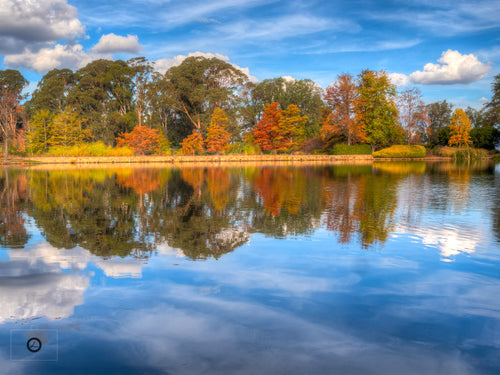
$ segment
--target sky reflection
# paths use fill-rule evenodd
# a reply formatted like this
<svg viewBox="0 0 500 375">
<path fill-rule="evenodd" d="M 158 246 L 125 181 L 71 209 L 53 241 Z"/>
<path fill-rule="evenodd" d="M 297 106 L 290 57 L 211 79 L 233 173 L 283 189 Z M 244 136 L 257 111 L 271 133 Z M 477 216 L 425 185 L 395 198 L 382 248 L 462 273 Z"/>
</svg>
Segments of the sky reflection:
<svg viewBox="0 0 500 375">
<path fill-rule="evenodd" d="M 236 190 L 223 199 L 215 190 L 204 190 L 204 171 L 157 171 L 141 173 L 162 182 L 155 192 L 132 193 L 129 182 L 124 191 L 115 187 L 113 173 L 78 180 L 97 201 L 100 190 L 114 199 L 103 211 L 88 200 L 55 191 L 51 200 L 38 208 L 32 198 L 40 193 L 39 187 L 17 183 L 10 196 L 18 197 L 10 212 L 23 212 L 23 230 L 16 223 L 14 233 L 25 233 L 29 236 L 5 237 L 0 253 L 0 366 L 6 374 L 124 374 L 147 373 L 180 374 L 206 373 L 271 374 L 492 374 L 500 371 L 500 303 L 494 297 L 500 294 L 498 244 L 495 235 L 498 173 L 470 170 L 466 192 L 437 198 L 435 190 L 458 189 L 446 170 L 386 165 L 375 170 L 322 168 L 280 172 L 273 176 L 294 180 L 295 192 L 282 198 L 259 170 L 229 170 L 226 176 Z M 54 363 L 10 361 L 10 333 L 12 329 L 54 329 L 59 333 L 59 360 Z M 103 215 L 100 228 L 87 213 L 83 222 L 75 220 L 86 210 Z M 35 184 L 41 175 L 20 175 Z M 481 205 L 473 197 L 480 194 L 490 197 Z M 113 236 L 105 234 L 105 228 L 116 228 Z M 68 175 L 55 174 L 58 183 Z M 464 202 L 456 202 L 458 196 L 469 196 Z M 98 242 L 108 249 L 100 253 Z M 85 236 L 90 232 L 96 241 Z"/>
</svg>

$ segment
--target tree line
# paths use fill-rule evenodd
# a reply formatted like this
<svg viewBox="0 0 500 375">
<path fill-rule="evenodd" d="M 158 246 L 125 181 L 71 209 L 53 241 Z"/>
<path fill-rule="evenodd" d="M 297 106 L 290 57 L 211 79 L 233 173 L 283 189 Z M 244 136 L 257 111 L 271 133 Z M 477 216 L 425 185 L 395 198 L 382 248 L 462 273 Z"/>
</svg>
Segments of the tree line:
<svg viewBox="0 0 500 375">
<path fill-rule="evenodd" d="M 325 91 L 309 79 L 296 80 L 283 78 L 266 79 L 258 83 L 251 82 L 246 74 L 231 64 L 216 58 L 188 57 L 178 66 L 172 67 L 163 74 L 154 70 L 154 64 L 142 57 L 126 61 L 97 60 L 78 70 L 54 69 L 45 74 L 29 97 L 22 94 L 29 83 L 19 71 L 10 69 L 0 71 L 0 137 L 5 158 L 10 153 L 44 153 L 52 147 L 66 147 L 99 141 L 107 146 L 127 147 L 139 154 L 166 153 L 179 149 L 182 153 L 271 152 L 297 152 L 328 151 L 335 144 L 369 144 L 375 149 L 395 144 L 422 144 L 428 146 L 455 144 L 493 149 L 499 140 L 500 74 L 494 78 L 492 99 L 480 110 L 470 108 L 453 110 L 453 105 L 445 100 L 425 105 L 419 90 L 415 88 L 398 91 L 384 71 L 363 70 L 357 77 L 343 73 Z"/>
</svg>

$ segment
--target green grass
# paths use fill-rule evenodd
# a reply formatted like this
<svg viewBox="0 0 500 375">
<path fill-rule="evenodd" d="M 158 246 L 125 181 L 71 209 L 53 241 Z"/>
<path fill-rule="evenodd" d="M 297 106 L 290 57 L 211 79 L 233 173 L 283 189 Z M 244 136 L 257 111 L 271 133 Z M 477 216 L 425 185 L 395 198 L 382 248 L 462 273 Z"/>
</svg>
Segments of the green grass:
<svg viewBox="0 0 500 375">
<path fill-rule="evenodd" d="M 331 154 L 336 155 L 367 155 L 371 154 L 371 146 L 366 144 L 358 145 L 349 145 L 351 146 L 344 144 L 335 144 L 331 150 Z"/>
<path fill-rule="evenodd" d="M 426 155 L 426 151 L 425 147 L 421 146 L 413 145 L 410 146 L 406 145 L 395 145 L 388 148 L 377 151 L 373 153 L 373 157 L 378 158 L 424 158 Z"/>
</svg>

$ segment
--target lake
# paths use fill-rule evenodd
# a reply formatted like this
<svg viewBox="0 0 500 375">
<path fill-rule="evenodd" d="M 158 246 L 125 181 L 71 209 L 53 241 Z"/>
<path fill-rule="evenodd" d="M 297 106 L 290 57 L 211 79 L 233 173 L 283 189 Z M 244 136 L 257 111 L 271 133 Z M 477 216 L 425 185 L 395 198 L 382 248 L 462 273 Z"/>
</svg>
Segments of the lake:
<svg viewBox="0 0 500 375">
<path fill-rule="evenodd" d="M 0 169 L 0 369 L 2 374 L 440 374 L 500 374 L 500 165 L 487 162 L 470 165 L 416 162 L 377 162 L 358 165 L 240 165 L 168 167 L 144 166 L 93 168 L 35 166 L 23 169 Z"/>
</svg>

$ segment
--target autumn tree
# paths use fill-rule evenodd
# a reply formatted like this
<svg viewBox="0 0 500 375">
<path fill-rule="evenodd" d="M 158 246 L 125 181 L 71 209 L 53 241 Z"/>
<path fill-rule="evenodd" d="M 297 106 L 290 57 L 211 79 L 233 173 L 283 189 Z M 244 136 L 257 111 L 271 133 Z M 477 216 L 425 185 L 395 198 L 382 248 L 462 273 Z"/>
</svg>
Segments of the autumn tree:
<svg viewBox="0 0 500 375">
<path fill-rule="evenodd" d="M 214 110 L 210 125 L 207 131 L 207 137 L 205 141 L 206 148 L 208 152 L 213 153 L 224 153 L 228 150 L 229 146 L 229 142 L 231 135 L 226 129 L 228 124 L 228 119 L 224 111 L 218 108 Z"/>
<path fill-rule="evenodd" d="M 395 86 L 390 81 L 385 71 L 376 72 L 369 70 L 364 70 L 358 77 L 358 84 L 359 96 L 356 102 L 357 121 L 359 122 L 361 128 L 365 131 L 368 143 L 372 146 L 372 150 L 378 147 L 384 147 L 396 143 L 401 143 L 403 139 L 402 135 L 402 131 L 397 121 L 397 117 L 398 113 L 395 102 L 396 92 Z"/>
<path fill-rule="evenodd" d="M 255 126 L 252 130 L 255 143 L 259 146 L 260 150 L 264 152 L 272 150 L 275 148 L 274 138 L 276 129 L 278 129 L 279 125 L 279 121 L 281 116 L 281 111 L 280 106 L 278 102 L 274 102 L 270 104 L 266 104 L 261 119 Z"/>
<path fill-rule="evenodd" d="M 470 135 L 471 128 L 471 124 L 469 119 L 466 114 L 461 108 L 457 108 L 454 113 L 451 120 L 450 126 L 450 135 L 449 144 L 450 146 L 457 145 L 460 147 L 465 146 L 469 146 L 472 141 Z"/>
<path fill-rule="evenodd" d="M 288 152 L 300 148 L 305 139 L 305 125 L 307 122 L 307 116 L 302 116 L 299 108 L 295 104 L 290 104 L 285 110 L 281 110 L 277 128 L 272 130 L 274 136 L 275 150 Z"/>
<path fill-rule="evenodd" d="M 2 138 L 4 145 L 4 158 L 8 158 L 9 146 L 9 142 L 16 137 L 19 124 L 22 124 L 24 109 L 20 103 L 22 96 L 22 92 L 28 81 L 23 77 L 19 71 L 8 69 L 3 71 L 0 70 L 0 137 Z"/>
<path fill-rule="evenodd" d="M 430 122 L 424 102 L 423 103 L 421 92 L 416 88 L 410 88 L 401 92 L 398 98 L 399 121 L 401 126 L 405 132 L 406 140 L 408 145 L 415 144 L 420 144 L 427 139 L 429 132 L 429 126 Z"/>
<path fill-rule="evenodd" d="M 204 153 L 204 141 L 202 135 L 195 129 L 193 129 L 193 132 L 181 142 L 181 152 L 184 156 L 189 154 L 193 155 L 196 153 Z"/>
<path fill-rule="evenodd" d="M 350 74 L 345 73 L 338 76 L 337 81 L 328 87 L 324 96 L 326 102 L 327 112 L 321 128 L 321 136 L 325 142 L 332 143 L 332 140 L 339 139 L 346 141 L 348 145 L 359 143 L 365 140 L 366 136 L 361 124 L 356 117 L 356 104 L 359 95 L 358 90 L 353 78 Z"/>
<path fill-rule="evenodd" d="M 53 131 L 53 126 L 54 114 L 47 110 L 39 110 L 31 119 L 28 124 L 28 129 L 27 138 L 29 150 L 33 153 L 37 154 L 42 152 L 48 149 L 52 135 Z"/>
<path fill-rule="evenodd" d="M 160 132 L 156 129 L 151 129 L 145 126 L 141 126 L 137 125 L 131 132 L 127 133 L 122 133 L 116 138 L 117 146 L 119 147 L 126 146 L 132 149 L 137 154 L 143 155 L 147 155 L 157 153 L 160 151 Z"/>
<path fill-rule="evenodd" d="M 62 112 L 57 114 L 54 118 L 52 124 L 52 131 L 48 142 L 49 146 L 69 146 L 78 145 L 91 138 L 91 133 L 90 129 L 86 129 L 83 125 L 87 122 L 75 111 L 68 107 Z"/>
<path fill-rule="evenodd" d="M 319 126 L 323 104 L 322 99 L 322 88 L 310 79 L 305 79 L 299 80 L 288 77 L 279 77 L 281 78 L 266 79 L 250 87 L 249 92 L 249 97 L 243 112 L 244 122 L 253 128 L 260 119 L 266 104 L 275 102 L 279 103 L 281 108 L 286 108 L 291 104 L 295 104 L 301 111 L 303 115 L 307 116 L 307 121 L 304 126 L 306 135 L 309 137 L 315 136 L 319 131 Z"/>
</svg>

